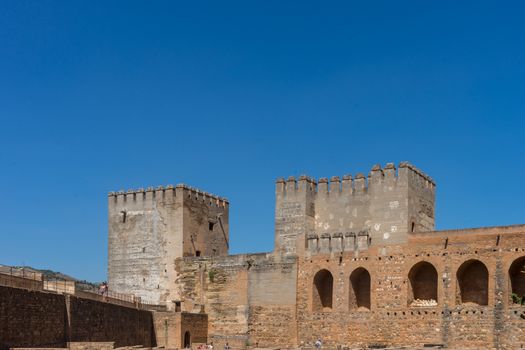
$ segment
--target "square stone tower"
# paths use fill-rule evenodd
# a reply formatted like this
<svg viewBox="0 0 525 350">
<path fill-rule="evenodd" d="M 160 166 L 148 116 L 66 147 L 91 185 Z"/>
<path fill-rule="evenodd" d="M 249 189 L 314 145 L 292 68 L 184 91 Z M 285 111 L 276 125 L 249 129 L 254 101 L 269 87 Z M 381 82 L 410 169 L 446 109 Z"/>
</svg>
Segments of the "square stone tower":
<svg viewBox="0 0 525 350">
<path fill-rule="evenodd" d="M 127 191 L 111 192 L 108 197 L 109 246 L 108 257 L 108 273 L 109 291 L 133 294 L 148 303 L 172 305 L 168 299 L 172 297 L 176 278 L 174 264 L 176 258 L 186 256 L 222 256 L 228 254 L 229 240 L 229 204 L 226 199 L 182 185 L 172 186 Z"/>
<path fill-rule="evenodd" d="M 408 232 L 421 232 L 434 230 L 434 211 L 435 185 L 432 179 L 410 164 L 403 161 L 397 169 L 392 162 L 382 168 L 378 165 L 373 167 L 367 178 L 364 174 L 357 174 L 354 178 L 348 174 L 341 179 L 335 176 L 330 179 L 322 178 L 317 181 L 306 176 L 301 176 L 297 181 L 293 176 L 286 179 L 278 179 L 276 183 L 275 244 L 275 252 L 284 256 L 295 255 L 303 255 L 305 248 L 310 247 L 310 251 L 325 250 L 337 251 L 366 249 L 370 245 L 389 245 L 407 243 Z"/>
</svg>

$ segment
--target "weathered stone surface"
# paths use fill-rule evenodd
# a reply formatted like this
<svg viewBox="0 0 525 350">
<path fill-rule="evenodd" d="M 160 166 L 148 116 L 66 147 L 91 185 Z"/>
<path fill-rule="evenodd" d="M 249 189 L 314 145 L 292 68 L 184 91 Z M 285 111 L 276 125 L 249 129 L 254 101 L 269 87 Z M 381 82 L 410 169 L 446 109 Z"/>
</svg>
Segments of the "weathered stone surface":
<svg viewBox="0 0 525 350">
<path fill-rule="evenodd" d="M 170 349 L 181 349 L 185 347 L 184 341 L 186 336 L 189 341 L 190 345 L 202 344 L 206 344 L 208 340 L 208 316 L 203 313 L 197 313 L 173 312 L 155 312 L 154 317 L 156 341 L 158 347 Z"/>
<path fill-rule="evenodd" d="M 275 248 L 273 253 L 226 255 L 226 251 L 214 256 L 206 246 L 215 247 L 219 242 L 211 239 L 201 241 L 203 255 L 175 253 L 168 244 L 157 253 L 160 260 L 150 259 L 145 266 L 160 263 L 169 275 L 159 289 L 165 292 L 155 292 L 152 286 L 145 288 L 144 292 L 169 296 L 159 297 L 159 301 L 180 300 L 183 312 L 205 312 L 208 316 L 207 339 L 220 349 L 227 341 L 233 348 L 270 347 L 313 349 L 315 340 L 320 336 L 326 349 L 385 347 L 429 348 L 435 345 L 456 349 L 516 349 L 525 346 L 525 308 L 512 303 L 511 293 L 525 294 L 525 274 L 520 273 L 525 263 L 525 225 L 462 230 L 434 231 L 434 207 L 435 185 L 432 179 L 405 161 L 397 168 L 392 164 L 373 167 L 368 177 L 364 175 L 322 178 L 318 182 L 306 176 L 278 179 L 276 183 Z M 118 254 L 119 245 L 131 247 L 123 238 L 133 240 L 143 229 L 129 230 L 116 227 L 112 233 L 121 234 L 109 251 Z M 186 244 L 196 226 L 181 225 L 173 247 Z M 180 217 L 192 216 L 194 222 L 208 222 L 207 209 L 181 211 Z M 140 263 L 135 257 L 122 255 L 121 262 Z M 123 272 L 127 279 L 137 266 Z M 109 225 L 117 225 L 118 221 L 114 216 Z"/>
<path fill-rule="evenodd" d="M 66 311 L 66 306 L 64 296 L 60 295 L 9 287 L 0 286 L 0 349 L 2 350 L 14 347 L 32 347 L 36 346 L 49 347 L 65 347 L 66 343 L 66 319 L 65 315 Z"/>
<path fill-rule="evenodd" d="M 129 345 L 141 345 L 147 347 L 155 346 L 154 330 L 152 313 L 148 311 L 125 307 L 118 305 L 80 298 L 68 295 L 67 300 L 69 304 L 69 338 L 71 342 L 115 342 L 115 346 L 119 347 Z"/>
<path fill-rule="evenodd" d="M 173 285 L 175 278 L 174 259 L 184 256 L 219 256 L 228 254 L 228 200 L 182 185 L 163 188 L 131 191 L 116 194 L 112 192 L 108 197 L 109 215 L 109 238 L 108 277 L 109 287 L 112 291 L 140 296 L 144 302 L 156 304 L 163 303 L 172 308 L 172 302 L 181 299 Z"/>
<path fill-rule="evenodd" d="M 114 342 L 116 346 L 142 345 L 146 347 L 155 346 L 153 321 L 151 312 L 93 300 L 84 299 L 68 295 L 0 286 L 0 350 L 16 347 L 56 347 L 65 348 L 68 342 L 83 342 L 84 346 L 88 346 L 87 342 Z M 73 348 L 81 345 L 74 343 Z"/>
</svg>

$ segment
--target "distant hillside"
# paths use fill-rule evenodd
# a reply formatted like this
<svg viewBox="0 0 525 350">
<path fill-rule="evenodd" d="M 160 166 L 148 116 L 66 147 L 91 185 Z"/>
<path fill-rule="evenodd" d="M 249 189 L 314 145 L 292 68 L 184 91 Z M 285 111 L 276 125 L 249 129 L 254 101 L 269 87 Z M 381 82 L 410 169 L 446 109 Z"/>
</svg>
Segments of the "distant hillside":
<svg viewBox="0 0 525 350">
<path fill-rule="evenodd" d="M 28 266 L 13 266 L 13 268 L 23 269 L 27 271 L 32 271 L 41 273 L 46 280 L 59 280 L 74 281 L 78 281 L 78 280 L 68 275 L 62 273 L 47 269 L 38 269 Z"/>
<path fill-rule="evenodd" d="M 1 269 L 0 270 L 7 271 L 11 269 L 18 271 L 17 275 L 21 274 L 19 272 L 23 270 L 25 274 L 29 274 L 33 273 L 42 274 L 43 279 L 46 280 L 74 281 L 80 289 L 97 289 L 100 283 L 97 283 L 84 280 L 79 280 L 63 273 L 47 269 L 39 269 L 29 266 L 12 266 L 0 265 Z"/>
</svg>

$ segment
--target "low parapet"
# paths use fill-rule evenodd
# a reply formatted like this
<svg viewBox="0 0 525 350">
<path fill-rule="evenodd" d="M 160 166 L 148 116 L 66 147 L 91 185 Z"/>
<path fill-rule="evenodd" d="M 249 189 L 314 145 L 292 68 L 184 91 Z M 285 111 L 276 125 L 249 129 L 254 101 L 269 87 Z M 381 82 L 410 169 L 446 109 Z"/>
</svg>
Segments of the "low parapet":
<svg viewBox="0 0 525 350">
<path fill-rule="evenodd" d="M 309 254 L 340 253 L 350 251 L 362 251 L 367 250 L 371 244 L 371 237 L 368 230 L 363 230 L 356 232 L 347 232 L 323 233 L 319 234 L 315 233 L 310 233 L 306 235 L 306 243 Z"/>
<path fill-rule="evenodd" d="M 333 176 L 329 179 L 325 177 L 316 180 L 305 175 L 300 176 L 298 179 L 290 175 L 287 179 L 281 178 L 276 179 L 276 192 L 293 192 L 310 191 L 320 193 L 356 193 L 365 192 L 378 183 L 391 183 L 403 181 L 410 182 L 415 182 L 420 186 L 433 192 L 436 186 L 432 178 L 408 162 L 401 162 L 396 170 L 394 163 L 387 163 L 383 169 L 379 164 L 373 166 L 367 177 L 362 173 L 357 173 L 354 178 L 349 174 L 342 177 L 337 176 Z"/>
<path fill-rule="evenodd" d="M 209 202 L 210 205 L 224 206 L 228 206 L 229 202 L 226 198 L 215 195 L 184 184 L 178 184 L 175 186 L 172 185 L 153 187 L 134 189 L 128 189 L 127 191 L 121 190 L 117 192 L 109 192 L 108 197 L 113 198 L 118 202 L 123 201 L 134 200 L 132 201 L 154 199 L 160 196 L 164 197 L 166 195 L 174 197 L 181 195 L 185 195 L 193 199 L 205 202 Z"/>
</svg>

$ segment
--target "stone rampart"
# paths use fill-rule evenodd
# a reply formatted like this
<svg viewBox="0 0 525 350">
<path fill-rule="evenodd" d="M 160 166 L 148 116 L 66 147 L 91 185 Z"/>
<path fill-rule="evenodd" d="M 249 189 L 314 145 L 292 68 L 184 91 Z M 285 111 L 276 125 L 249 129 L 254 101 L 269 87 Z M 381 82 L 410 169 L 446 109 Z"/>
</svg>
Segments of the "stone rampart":
<svg viewBox="0 0 525 350">
<path fill-rule="evenodd" d="M 93 300 L 84 299 L 68 295 L 55 293 L 0 286 L 0 350 L 17 347 L 65 347 L 67 342 L 71 341 L 84 342 L 115 342 L 117 346 L 143 345 L 148 347 L 155 346 L 155 340 L 152 316 L 151 312 Z"/>
<path fill-rule="evenodd" d="M 521 330 L 525 325 L 525 308 L 512 302 L 511 293 L 516 292 L 521 295 L 525 292 L 525 277 L 520 273 L 525 263 L 525 250 L 522 243 L 525 236 L 525 226 L 504 227 L 411 234 L 407 245 L 374 247 L 366 251 L 342 252 L 338 257 L 328 254 L 317 254 L 299 260 L 297 312 L 299 339 L 312 344 L 318 336 L 332 346 L 350 344 L 367 346 L 371 344 L 396 345 L 407 345 L 442 344 L 452 348 L 470 347 L 508 349 L 516 349 L 525 345 L 525 335 Z M 516 262 L 519 269 L 515 271 Z"/>
<path fill-rule="evenodd" d="M 128 345 L 141 345 L 145 347 L 150 347 L 155 346 L 155 336 L 152 313 L 148 311 L 118 305 L 80 298 L 73 296 L 68 296 L 69 302 L 69 307 L 70 341 L 77 342 L 95 342 L 114 341 L 116 347 L 120 347 Z"/>
<path fill-rule="evenodd" d="M 156 333 L 156 338 L 157 346 L 169 349 L 180 349 L 185 348 L 188 344 L 194 348 L 196 344 L 204 344 L 208 343 L 208 315 L 203 313 L 169 312 L 155 312 L 154 318 Z"/>
<path fill-rule="evenodd" d="M 227 342 L 233 348 L 270 347 L 314 349 L 314 340 L 321 338 L 326 348 L 445 347 L 453 349 L 525 349 L 525 308 L 518 301 L 525 299 L 525 225 L 460 230 L 434 231 L 434 202 L 436 187 L 432 179 L 410 164 L 404 162 L 398 165 L 374 166 L 368 176 L 361 175 L 315 179 L 305 176 L 276 180 L 275 246 L 274 253 L 228 255 L 228 202 L 185 186 L 171 188 L 175 201 L 166 200 L 166 190 L 137 191 L 110 195 L 110 283 L 136 291 L 137 295 L 154 295 L 182 313 L 199 313 L 199 319 L 188 321 L 204 325 L 202 315 L 207 314 L 207 340 L 220 350 Z M 174 328 L 176 342 L 186 346 L 198 329 L 183 329 L 183 317 L 164 314 L 154 322 L 169 335 Z M 144 210 L 126 206 L 128 196 L 136 201 L 136 192 L 153 204 Z"/>
<path fill-rule="evenodd" d="M 244 348 L 249 345 L 270 346 L 277 344 L 281 346 L 291 346 L 297 342 L 296 333 L 295 305 L 297 272 L 295 259 L 280 260 L 271 254 L 246 254 L 212 258 L 186 258 L 177 260 L 177 269 L 179 278 L 177 282 L 181 289 L 183 308 L 193 309 L 203 307 L 209 318 L 209 341 L 213 341 L 215 346 L 221 348 L 227 342 L 234 348 Z"/>
<path fill-rule="evenodd" d="M 65 347 L 66 341 L 67 323 L 65 297 L 61 295 L 10 287 L 0 286 L 0 350 L 4 350 L 14 347 Z"/>
<path fill-rule="evenodd" d="M 0 285 L 7 287 L 20 288 L 39 291 L 44 289 L 44 282 L 40 279 L 37 280 L 25 277 L 0 273 Z"/>
<path fill-rule="evenodd" d="M 382 168 L 378 165 L 374 166 L 367 177 L 363 174 L 357 174 L 354 178 L 350 175 L 346 175 L 341 178 L 337 176 L 315 180 L 304 175 L 297 179 L 290 177 L 286 180 L 278 179 L 276 183 L 276 215 L 275 219 L 276 251 L 286 255 L 303 255 L 305 235 L 311 234 L 322 235 L 347 234 L 368 231 L 370 245 L 393 245 L 407 242 L 407 233 L 418 231 L 430 231 L 434 229 L 434 207 L 435 185 L 432 179 L 410 164 L 402 162 L 397 169 L 391 162 Z"/>
<path fill-rule="evenodd" d="M 111 192 L 108 197 L 109 234 L 108 241 L 109 248 L 108 271 L 109 289 L 116 292 L 139 295 L 144 302 L 155 304 L 165 304 L 170 307 L 171 301 L 179 297 L 172 287 L 175 277 L 173 263 L 176 258 L 184 256 L 210 256 L 227 255 L 229 241 L 228 215 L 229 205 L 226 199 L 181 184 L 181 185 L 134 190 Z"/>
</svg>

